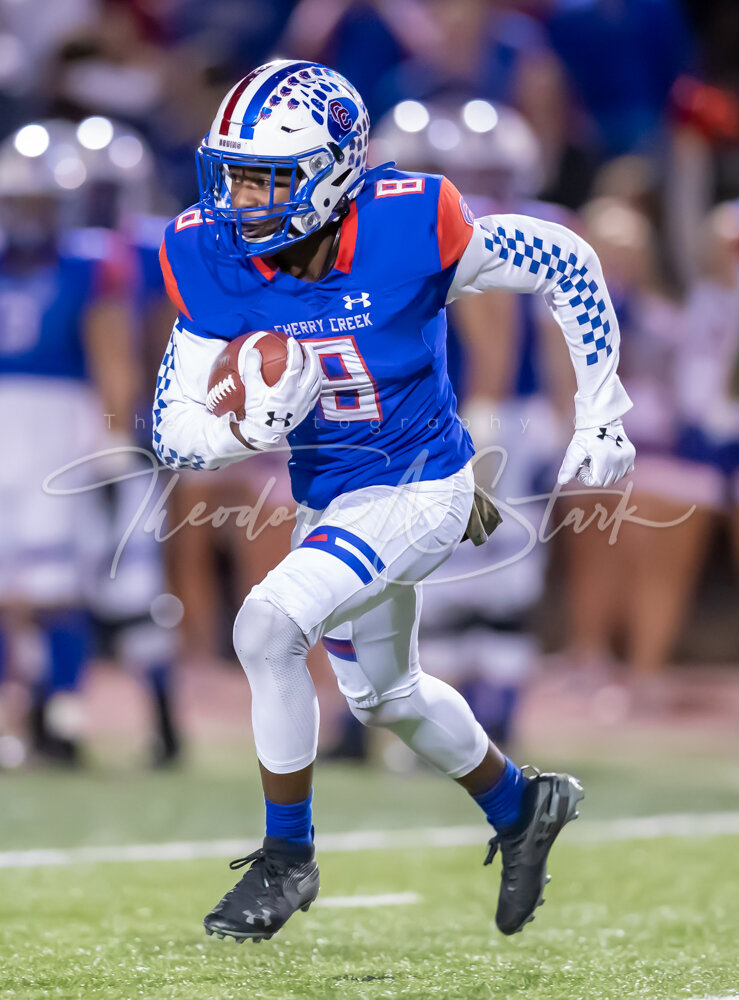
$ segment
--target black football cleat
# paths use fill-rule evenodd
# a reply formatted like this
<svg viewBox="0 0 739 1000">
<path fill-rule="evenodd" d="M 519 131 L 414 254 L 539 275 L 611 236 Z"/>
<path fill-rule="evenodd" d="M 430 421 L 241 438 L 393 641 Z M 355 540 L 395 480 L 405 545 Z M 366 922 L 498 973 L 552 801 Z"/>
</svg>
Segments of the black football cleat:
<svg viewBox="0 0 739 1000">
<path fill-rule="evenodd" d="M 578 816 L 577 805 L 584 795 L 581 784 L 575 778 L 567 774 L 537 773 L 526 779 L 522 804 L 523 827 L 509 832 L 500 832 L 489 841 L 489 850 L 484 864 L 489 865 L 500 847 L 502 859 L 502 876 L 495 924 L 503 934 L 510 935 L 521 931 L 525 924 L 533 920 L 536 908 L 544 903 L 543 895 L 545 886 L 549 880 L 546 869 L 547 857 L 554 842 L 564 825 Z"/>
<path fill-rule="evenodd" d="M 251 938 L 255 943 L 272 937 L 298 909 L 307 911 L 318 894 L 320 882 L 313 845 L 296 844 L 281 838 L 265 837 L 263 847 L 244 858 L 230 862 L 230 869 L 235 870 L 251 862 L 251 867 L 204 919 L 205 933 L 221 937 L 230 936 L 241 942 Z"/>
</svg>

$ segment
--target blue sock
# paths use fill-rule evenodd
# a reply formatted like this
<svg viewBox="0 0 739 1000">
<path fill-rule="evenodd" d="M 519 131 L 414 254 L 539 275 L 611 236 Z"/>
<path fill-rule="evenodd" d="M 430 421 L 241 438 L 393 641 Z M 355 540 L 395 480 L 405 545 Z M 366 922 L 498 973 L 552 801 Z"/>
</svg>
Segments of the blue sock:
<svg viewBox="0 0 739 1000">
<path fill-rule="evenodd" d="M 312 844 L 312 814 L 311 810 L 312 792 L 308 799 L 294 804 L 277 804 L 265 799 L 266 813 L 266 836 L 283 838 L 297 843 Z"/>
<path fill-rule="evenodd" d="M 169 693 L 171 686 L 171 664 L 167 661 L 151 663 L 147 665 L 146 678 L 152 689 L 156 693 Z"/>
<path fill-rule="evenodd" d="M 510 759 L 506 757 L 506 767 L 504 773 L 490 790 L 472 797 L 483 810 L 489 823 L 499 832 L 515 825 L 520 817 L 521 811 L 522 796 L 525 785 L 525 780 L 521 771 Z"/>
<path fill-rule="evenodd" d="M 46 683 L 46 693 L 49 697 L 60 691 L 77 691 L 80 687 L 90 653 L 91 639 L 91 623 L 88 613 L 79 607 L 55 611 L 45 612 L 41 615 L 41 624 L 48 638 L 50 653 L 50 667 Z"/>
</svg>

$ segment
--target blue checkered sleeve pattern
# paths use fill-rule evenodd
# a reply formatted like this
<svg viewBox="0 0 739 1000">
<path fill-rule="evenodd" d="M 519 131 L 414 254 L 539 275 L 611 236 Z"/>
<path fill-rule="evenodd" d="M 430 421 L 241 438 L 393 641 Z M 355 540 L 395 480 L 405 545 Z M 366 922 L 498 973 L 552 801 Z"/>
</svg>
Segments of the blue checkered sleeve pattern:
<svg viewBox="0 0 739 1000">
<path fill-rule="evenodd" d="M 175 333 L 182 330 L 180 324 L 176 322 L 157 375 L 154 402 L 152 411 L 153 425 L 153 444 L 155 452 L 160 461 L 172 469 L 191 468 L 197 470 L 205 468 L 206 460 L 201 455 L 195 454 L 191 456 L 180 455 L 176 450 L 165 443 L 163 433 L 163 425 L 164 413 L 168 406 L 167 397 L 170 392 L 175 374 L 175 360 L 176 354 Z"/>
<path fill-rule="evenodd" d="M 518 228 L 507 229 L 502 225 L 497 225 L 494 230 L 485 228 L 486 235 L 484 241 L 486 249 L 496 253 L 502 261 L 508 261 L 516 268 L 526 269 L 531 275 L 541 276 L 548 282 L 555 278 L 558 288 L 574 311 L 574 317 L 581 330 L 581 343 L 587 348 L 585 360 L 588 367 L 597 364 L 601 356 L 610 357 L 613 351 L 611 340 L 612 324 L 607 314 L 607 306 L 597 280 L 590 274 L 588 266 L 573 252 L 566 253 L 558 244 L 533 235 L 526 235 Z"/>
<path fill-rule="evenodd" d="M 541 295 L 563 333 L 577 380 L 577 392 L 574 396 L 576 429 L 598 426 L 620 417 L 630 409 L 632 404 L 618 377 L 620 331 L 599 261 L 594 249 L 577 234 L 559 223 L 518 214 L 487 215 L 476 220 L 470 241 L 457 266 L 447 297 L 448 303 L 464 296 L 500 289 Z"/>
<path fill-rule="evenodd" d="M 205 405 L 208 375 L 226 340 L 218 337 L 202 337 L 187 329 L 180 318 L 174 325 L 157 377 L 153 407 L 153 445 L 158 458 L 171 469 L 215 470 L 252 455 L 253 451 L 237 440 L 232 431 L 230 413 L 218 418 L 210 413 Z"/>
</svg>

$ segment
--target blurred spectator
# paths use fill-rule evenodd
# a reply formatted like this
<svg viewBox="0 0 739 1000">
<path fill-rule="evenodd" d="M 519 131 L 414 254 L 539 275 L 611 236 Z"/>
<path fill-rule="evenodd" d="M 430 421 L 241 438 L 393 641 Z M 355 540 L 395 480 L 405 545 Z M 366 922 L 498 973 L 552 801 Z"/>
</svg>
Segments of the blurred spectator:
<svg viewBox="0 0 739 1000">
<path fill-rule="evenodd" d="M 684 309 L 664 295 L 656 266 L 653 231 L 645 217 L 616 199 L 599 199 L 584 208 L 586 233 L 601 257 L 622 330 L 622 378 L 635 404 L 627 421 L 639 455 L 629 503 L 635 505 L 635 514 L 657 526 L 624 525 L 614 546 L 607 531 L 593 526 L 569 540 L 572 649 L 580 666 L 589 668 L 591 680 L 607 681 L 613 651 L 621 649 L 629 666 L 630 700 L 635 708 L 663 708 L 668 694 L 662 675 L 672 653 L 701 569 L 717 512 L 732 516 L 736 552 L 736 515 L 739 460 L 739 412 L 733 380 L 739 349 L 739 207 L 734 203 L 718 207 L 702 227 L 701 277 L 691 291 Z M 597 507 L 581 495 L 571 502 L 591 514 Z M 616 501 L 600 496 L 596 502 L 611 511 Z"/>
<path fill-rule="evenodd" d="M 199 0 L 159 0 L 155 5 L 147 0 L 127 0 L 137 11 L 139 16 L 154 23 L 158 32 L 169 44 L 177 47 L 184 45 L 193 52 L 205 53 L 205 61 L 222 68 L 225 81 L 233 82 L 252 68 L 266 61 L 274 49 L 295 4 L 295 0 L 270 0 L 269 4 L 258 0 L 210 0 L 206 5 Z"/>
<path fill-rule="evenodd" d="M 636 152 L 656 152 L 664 137 L 665 109 L 668 93 L 677 76 L 689 66 L 692 56 L 691 42 L 681 5 L 675 0 L 542 0 L 542 14 L 551 43 L 565 66 L 576 104 L 583 114 L 581 142 L 592 147 L 600 159 Z"/>
<path fill-rule="evenodd" d="M 280 51 L 286 55 L 321 62 L 331 66 L 348 77 L 361 93 L 372 121 L 379 119 L 396 100 L 392 77 L 398 65 L 417 51 L 429 51 L 437 44 L 438 29 L 424 3 L 417 0 L 400 0 L 394 4 L 378 0 L 301 0 L 292 14 L 280 43 Z"/>
<path fill-rule="evenodd" d="M 736 377 L 739 355 L 739 203 L 733 202 L 714 209 L 701 227 L 700 276 L 691 289 L 679 324 L 666 318 L 663 342 L 670 340 L 670 325 L 681 332 L 671 362 L 653 366 L 653 394 L 661 398 L 661 410 L 672 410 L 672 425 L 662 426 L 658 410 L 640 390 L 644 367 L 643 349 L 625 357 L 634 369 L 635 420 L 651 434 L 642 450 L 644 457 L 636 471 L 634 498 L 641 516 L 662 522 L 681 517 L 695 504 L 696 508 L 683 524 L 671 529 L 630 531 L 624 556 L 636 567 L 632 596 L 630 657 L 639 687 L 637 693 L 656 701 L 664 699 L 661 676 L 673 652 L 719 515 L 732 538 L 735 565 L 739 566 L 739 408 Z"/>
<path fill-rule="evenodd" d="M 584 233 L 600 257 L 621 330 L 621 376 L 635 406 L 625 419 L 639 456 L 630 503 L 637 506 L 637 515 L 665 525 L 690 508 L 674 485 L 677 412 L 675 393 L 675 368 L 682 341 L 683 326 L 679 306 L 664 294 L 659 274 L 653 228 L 645 215 L 620 199 L 601 197 L 583 207 Z M 626 660 L 637 674 L 643 671 L 656 637 L 664 627 L 659 611 L 666 590 L 677 586 L 679 574 L 670 574 L 670 583 L 666 580 L 665 555 L 687 545 L 686 524 L 676 528 L 622 526 L 614 545 L 610 529 L 598 520 L 598 510 L 613 511 L 620 496 L 601 492 L 591 499 L 583 489 L 566 502 L 572 512 L 580 511 L 592 522 L 586 530 L 567 535 L 569 623 L 570 647 L 576 668 L 586 671 L 580 683 L 596 689 L 610 681 L 615 648 L 625 650 Z M 643 701 L 647 694 L 642 688 L 633 694 Z"/>
<path fill-rule="evenodd" d="M 71 34 L 87 27 L 96 16 L 97 0 L 66 0 L 62 3 L 53 0 L 0 0 L 0 139 L 34 115 L 47 111 L 48 89 L 40 89 L 45 82 L 44 71 L 47 61 L 60 44 Z"/>
<path fill-rule="evenodd" d="M 283 41 L 290 54 L 311 57 L 336 67 L 351 79 L 363 95 L 372 119 L 376 121 L 402 98 L 425 100 L 454 93 L 458 99 L 482 98 L 514 105 L 527 119 L 540 141 L 545 176 L 555 175 L 559 160 L 564 109 L 561 70 L 538 23 L 508 3 L 483 0 L 404 0 L 400 3 L 388 3 L 381 0 L 302 0 L 290 22 Z"/>
<path fill-rule="evenodd" d="M 206 62 L 202 53 L 188 63 L 184 54 L 160 46 L 162 32 L 133 5 L 117 0 L 99 0 L 99 14 L 84 29 L 66 39 L 57 51 L 49 69 L 48 90 L 52 112 L 76 120 L 92 115 L 112 117 L 135 128 L 153 149 L 164 186 L 174 199 L 174 204 L 156 206 L 161 212 L 172 213 L 195 197 L 197 189 L 191 182 L 193 147 L 201 138 L 212 111 L 204 78 Z"/>
<path fill-rule="evenodd" d="M 54 103 L 53 112 L 73 118 L 96 112 L 116 117 L 135 126 L 145 133 L 148 119 L 161 97 L 165 65 L 160 50 L 146 36 L 133 8 L 117 0 L 99 0 L 97 17 L 76 34 L 68 37 L 58 51 L 55 62 L 50 68 L 49 91 Z"/>
<path fill-rule="evenodd" d="M 675 120 L 665 193 L 666 244 L 670 249 L 670 260 L 680 283 L 685 290 L 697 276 L 700 265 L 700 234 L 704 217 L 717 197 L 736 196 L 739 191 L 739 91 L 735 94 L 690 78 L 681 77 L 673 90 L 673 112 Z"/>
</svg>

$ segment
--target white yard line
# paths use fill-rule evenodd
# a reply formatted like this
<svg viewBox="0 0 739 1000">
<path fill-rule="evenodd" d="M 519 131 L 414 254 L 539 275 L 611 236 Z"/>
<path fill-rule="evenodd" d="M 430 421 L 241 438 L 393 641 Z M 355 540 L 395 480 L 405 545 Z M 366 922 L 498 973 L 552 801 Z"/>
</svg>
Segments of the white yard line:
<svg viewBox="0 0 739 1000">
<path fill-rule="evenodd" d="M 340 896 L 318 898 L 314 905 L 326 908 L 365 908 L 406 905 L 414 904 L 420 902 L 422 898 L 416 893 L 410 892 L 390 893 L 370 895 Z"/>
<path fill-rule="evenodd" d="M 173 842 L 154 844 L 26 850 L 0 852 L 0 868 L 30 868 L 106 862 L 169 861 L 243 856 L 261 845 L 261 840 L 226 840 Z M 702 814 L 680 814 L 607 820 L 579 821 L 566 831 L 565 839 L 582 844 L 595 844 L 666 837 L 712 836 L 726 834 L 739 834 L 739 812 Z M 473 826 L 464 826 L 319 834 L 318 845 L 320 853 L 411 848 L 476 846 L 482 847 L 492 831 L 483 823 Z"/>
</svg>

